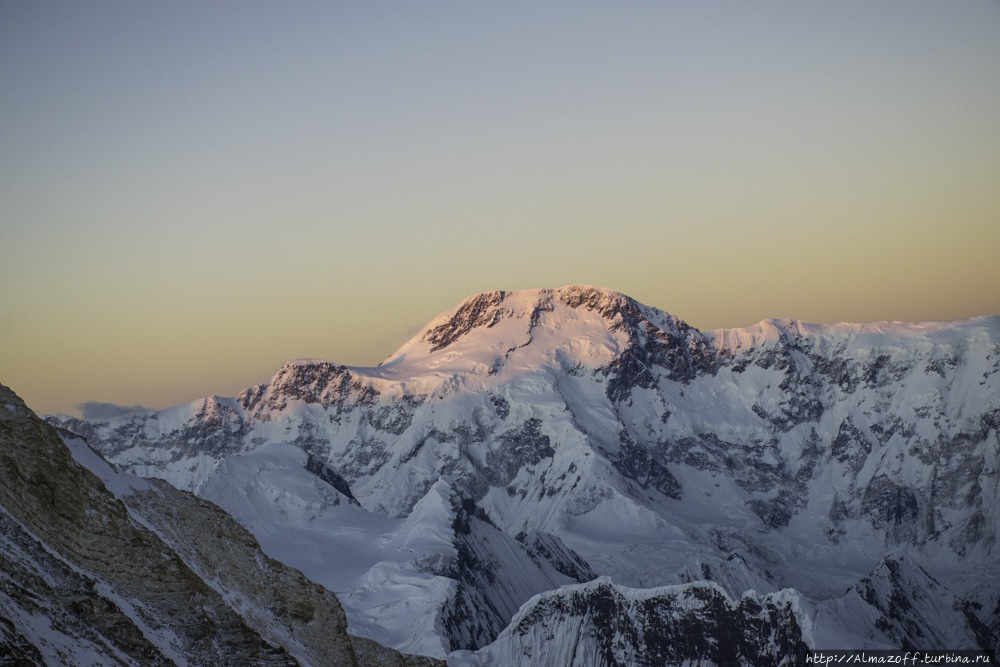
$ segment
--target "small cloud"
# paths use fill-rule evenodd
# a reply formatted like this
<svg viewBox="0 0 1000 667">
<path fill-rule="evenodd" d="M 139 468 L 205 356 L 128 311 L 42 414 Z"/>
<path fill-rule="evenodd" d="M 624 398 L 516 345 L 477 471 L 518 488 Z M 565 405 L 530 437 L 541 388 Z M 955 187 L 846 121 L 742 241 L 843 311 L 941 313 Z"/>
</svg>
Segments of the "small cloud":
<svg viewBox="0 0 1000 667">
<path fill-rule="evenodd" d="M 140 412 L 148 412 L 153 411 L 153 409 L 138 405 L 126 406 L 103 402 L 89 401 L 77 405 L 82 415 L 82 419 L 92 421 L 101 421 L 113 419 Z"/>
</svg>

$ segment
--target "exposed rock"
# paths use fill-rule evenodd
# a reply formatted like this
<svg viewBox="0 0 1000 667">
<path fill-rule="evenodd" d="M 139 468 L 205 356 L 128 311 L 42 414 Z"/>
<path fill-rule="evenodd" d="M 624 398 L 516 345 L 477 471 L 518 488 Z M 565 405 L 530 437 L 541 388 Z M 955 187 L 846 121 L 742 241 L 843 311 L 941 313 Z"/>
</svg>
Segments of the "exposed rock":
<svg viewBox="0 0 1000 667">
<path fill-rule="evenodd" d="M 334 594 L 262 553 L 255 538 L 217 506 L 159 480 L 149 483 L 114 470 L 81 440 L 71 435 L 68 444 L 53 427 L 36 417 L 12 391 L 0 385 L 0 665 L 174 665 L 371 666 L 384 664 L 419 667 L 443 664 L 430 659 L 405 656 L 362 639 L 364 659 L 358 662 L 343 611 Z M 339 480 L 322 468 L 316 474 L 333 485 Z"/>
<path fill-rule="evenodd" d="M 896 552 L 885 556 L 871 573 L 849 589 L 843 598 L 827 603 L 829 607 L 837 609 L 840 617 L 849 629 L 870 639 L 907 650 L 949 650 L 958 647 L 988 651 L 997 649 L 998 634 L 980 620 L 971 603 L 954 595 L 904 553 Z"/>
<path fill-rule="evenodd" d="M 403 654 L 383 646 L 372 640 L 360 637 L 350 636 L 357 658 L 359 667 L 448 667 L 444 661 L 424 656 L 418 656 Z"/>
<path fill-rule="evenodd" d="M 803 639 L 802 623 L 808 623 L 808 616 L 799 608 L 796 596 L 784 593 L 759 597 L 751 594 L 734 601 L 720 586 L 704 583 L 645 590 L 629 589 L 615 585 L 608 579 L 599 579 L 591 583 L 568 587 L 536 597 L 524 606 L 498 640 L 484 652 L 499 664 L 515 667 L 658 667 L 662 665 L 699 664 L 774 666 L 781 664 L 803 664 L 810 648 Z"/>
<path fill-rule="evenodd" d="M 431 346 L 431 351 L 435 352 L 445 348 L 477 327 L 484 326 L 488 328 L 496 325 L 507 312 L 499 307 L 507 293 L 500 291 L 481 293 L 465 300 L 459 307 L 455 314 L 445 322 L 427 331 L 423 337 Z"/>
<path fill-rule="evenodd" d="M 530 556 L 576 581 L 599 573 L 631 586 L 676 585 L 699 575 L 728 586 L 763 584 L 774 590 L 792 586 L 818 603 L 839 598 L 891 552 L 905 552 L 967 607 L 966 626 L 1000 627 L 1000 569 L 995 556 L 1000 523 L 1000 318 L 988 317 L 952 323 L 811 325 L 791 320 L 771 320 L 743 329 L 700 332 L 675 317 L 608 289 L 571 285 L 560 289 L 476 294 L 440 316 L 377 369 L 359 369 L 311 360 L 287 363 L 272 380 L 231 399 L 214 399 L 159 413 L 132 415 L 99 424 L 56 418 L 58 424 L 81 434 L 123 469 L 199 493 L 209 478 L 239 468 L 228 463 L 275 445 L 294 445 L 311 457 L 302 472 L 357 500 L 365 510 L 393 519 L 407 519 L 445 476 L 458 497 L 475 502 L 475 510 L 451 529 L 459 536 L 477 520 L 521 541 L 534 534 L 556 537 L 586 568 L 525 541 Z M 447 538 L 438 555 L 421 553 L 392 571 L 421 573 L 447 600 L 426 617 L 449 620 L 422 626 L 433 646 L 481 647 L 505 620 L 489 589 L 490 559 L 448 561 L 465 537 Z M 299 498 L 293 489 L 261 498 L 246 484 L 247 503 L 273 502 L 288 510 L 315 505 L 317 521 L 337 503 Z M 343 585 L 360 598 L 379 586 L 390 592 L 399 581 L 386 577 Z M 746 571 L 718 566 L 737 551 Z M 431 564 L 468 562 L 463 570 Z M 297 567 L 322 567 L 304 557 Z M 883 632 L 872 642 L 897 642 Z"/>
<path fill-rule="evenodd" d="M 76 463 L 55 429 L 35 416 L 13 392 L 0 385 L 0 499 L 12 544 L 20 543 L 24 559 L 11 565 L 13 580 L 26 583 L 6 591 L 3 614 L 21 636 L 29 636 L 42 615 L 62 637 L 75 637 L 79 631 L 106 664 L 127 664 L 122 654 L 149 664 L 172 664 L 174 655 L 196 665 L 294 665 L 299 663 L 283 650 L 265 641 L 157 535 L 133 519 L 127 510 L 92 472 Z M 36 646 L 47 661 L 61 661 L 59 654 L 46 655 L 46 644 Z M 343 664 L 354 664 L 352 655 L 333 657 Z"/>
</svg>

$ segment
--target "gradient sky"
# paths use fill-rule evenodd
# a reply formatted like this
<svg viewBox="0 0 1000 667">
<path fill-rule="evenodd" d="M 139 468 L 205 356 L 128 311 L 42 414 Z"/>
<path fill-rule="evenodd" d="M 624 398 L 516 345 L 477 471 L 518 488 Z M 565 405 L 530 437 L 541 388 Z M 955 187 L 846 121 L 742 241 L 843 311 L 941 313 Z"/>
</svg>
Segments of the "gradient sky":
<svg viewBox="0 0 1000 667">
<path fill-rule="evenodd" d="M 318 357 L 353 365 L 376 365 L 438 312 L 479 291 L 592 284 L 616 289 L 707 330 L 787 316 L 814 322 L 957 319 L 1000 312 L 1000 2 L 993 0 L 871 2 L 250 2 L 0 2 L 0 378 L 39 412 L 75 413 L 86 400 L 164 408 L 211 394 L 231 395 L 272 375 L 289 358 Z"/>
</svg>

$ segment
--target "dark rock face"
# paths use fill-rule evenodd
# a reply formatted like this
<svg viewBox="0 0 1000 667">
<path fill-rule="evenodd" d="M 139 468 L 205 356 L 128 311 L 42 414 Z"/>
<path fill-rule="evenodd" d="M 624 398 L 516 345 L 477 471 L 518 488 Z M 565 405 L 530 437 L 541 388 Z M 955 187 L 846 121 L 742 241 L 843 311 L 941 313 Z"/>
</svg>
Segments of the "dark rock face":
<svg viewBox="0 0 1000 667">
<path fill-rule="evenodd" d="M 551 458 L 555 453 L 549 437 L 541 432 L 542 424 L 540 419 L 530 418 L 520 427 L 502 434 L 496 438 L 497 446 L 488 453 L 486 473 L 491 484 L 498 486 L 504 486 L 512 481 L 522 467 L 529 465 L 537 465 L 542 459 Z"/>
<path fill-rule="evenodd" d="M 359 504 L 351 492 L 349 484 L 335 471 L 316 457 L 310 454 L 307 459 L 306 468 L 307 470 L 329 484 L 339 492 L 345 496 L 353 503 L 357 505 Z"/>
<path fill-rule="evenodd" d="M 145 626 L 155 632 L 175 632 L 178 638 L 173 648 L 193 664 L 264 665 L 296 665 L 298 661 L 262 639 L 156 535 L 133 520 L 127 511 L 92 473 L 76 464 L 54 428 L 38 419 L 9 389 L 0 386 L 0 417 L 0 503 L 9 517 L 8 534 L 32 557 L 44 552 L 40 544 L 16 530 L 22 526 L 60 556 L 35 565 L 21 566 L 19 579 L 30 585 L 13 589 L 4 604 L 30 617 L 31 602 L 24 608 L 16 599 L 34 600 L 40 594 L 56 620 L 67 615 L 73 620 L 65 623 L 67 637 L 73 637 L 73 623 L 92 634 L 94 646 L 104 641 L 146 658 L 146 664 L 170 664 L 126 612 L 106 593 L 98 593 L 97 581 L 135 608 Z M 59 574 L 55 588 L 42 584 L 48 574 Z M 116 663 L 109 650 L 104 652 L 109 665 Z M 75 575 L 77 569 L 90 573 L 90 577 Z M 20 634 L 27 632 L 13 621 Z M 344 664 L 354 664 L 351 655 Z"/>
<path fill-rule="evenodd" d="M 426 667 L 443 662 L 403 655 L 370 642 L 363 644 L 363 658 L 358 660 L 346 630 L 346 618 L 335 596 L 297 572 L 263 555 L 255 538 L 218 507 L 159 480 L 116 497 L 95 474 L 77 463 L 55 428 L 37 418 L 12 391 L 0 385 L 0 664 L 24 666 L 131 665 L 172 666 L 181 661 L 193 666 L 230 665 L 234 667 L 319 665 Z M 344 481 L 322 466 L 317 473 L 333 484 Z"/>
<path fill-rule="evenodd" d="M 895 645 L 907 650 L 948 650 L 960 646 L 985 650 L 995 650 L 998 644 L 998 634 L 980 619 L 972 603 L 954 596 L 929 574 L 902 552 L 896 552 L 884 557 L 871 574 L 849 589 L 842 602 L 860 618 L 875 618 L 874 628 L 883 633 Z M 868 607 L 862 610 L 860 600 Z"/>
<path fill-rule="evenodd" d="M 412 423 L 415 410 L 423 403 L 422 398 L 405 396 L 391 404 L 369 409 L 367 413 L 368 423 L 375 429 L 394 436 L 399 436 L 409 428 Z"/>
<path fill-rule="evenodd" d="M 342 491 L 337 478 L 367 509 L 394 517 L 405 517 L 443 475 L 452 479 L 456 493 L 481 505 L 454 529 L 464 536 L 484 508 L 509 535 L 523 541 L 532 558 L 579 582 L 593 575 L 589 565 L 564 558 L 548 542 L 528 543 L 531 531 L 558 532 L 604 574 L 621 572 L 568 532 L 596 507 L 641 508 L 653 532 L 656 520 L 677 526 L 719 510 L 740 527 L 717 527 L 691 538 L 717 559 L 736 551 L 773 587 L 814 585 L 824 597 L 839 595 L 850 583 L 803 582 L 783 574 L 795 569 L 793 540 L 815 525 L 817 560 L 861 547 L 873 560 L 898 546 L 943 562 L 993 562 L 999 528 L 997 464 L 1000 421 L 998 320 L 935 325 L 874 324 L 825 327 L 773 320 L 745 330 L 701 333 L 673 317 L 609 290 L 575 286 L 527 293 L 489 292 L 469 298 L 406 349 L 415 375 L 399 381 L 402 366 L 368 375 L 326 362 L 292 363 L 271 382 L 248 390 L 237 399 L 208 399 L 183 426 L 157 431 L 157 415 L 137 415 L 103 424 L 61 419 L 59 424 L 92 438 L 95 448 L 140 472 L 183 482 L 204 459 L 239 455 L 267 443 L 296 443 L 310 455 L 309 470 Z M 462 592 L 453 600 L 453 646 L 472 647 L 497 632 L 484 583 L 497 573 L 473 550 L 457 559 L 468 567 L 434 571 L 454 579 Z M 983 574 L 985 593 L 978 597 L 934 570 L 935 575 L 967 599 L 969 612 L 987 627 L 1000 628 L 1000 579 Z M 622 575 L 633 585 L 673 583 L 672 574 L 632 572 Z M 865 561 L 850 576 L 856 582 L 872 563 Z M 711 557 L 705 578 L 721 576 Z"/>
<path fill-rule="evenodd" d="M 307 579 L 300 573 L 264 555 L 255 538 L 220 508 L 189 493 L 177 490 L 161 480 L 153 480 L 153 489 L 126 495 L 123 501 L 132 513 L 154 528 L 159 536 L 172 546 L 185 563 L 224 597 L 242 599 L 239 612 L 248 625 L 273 644 L 280 645 L 303 664 L 320 665 L 330 662 L 348 664 L 352 652 L 345 615 L 334 594 Z"/>
<path fill-rule="evenodd" d="M 38 667 L 45 664 L 44 658 L 36 646 L 27 638 L 18 632 L 13 622 L 9 619 L 0 617 L 0 664 L 18 667 Z"/>
<path fill-rule="evenodd" d="M 831 444 L 831 454 L 838 461 L 847 463 L 853 471 L 857 472 L 863 466 L 866 459 L 871 450 L 871 443 L 866 435 L 855 426 L 849 417 L 840 426 L 836 436 Z"/>
<path fill-rule="evenodd" d="M 672 499 L 680 500 L 682 496 L 682 487 L 680 483 L 670 472 L 666 465 L 660 463 L 648 449 L 640 446 L 623 430 L 620 434 L 621 445 L 618 451 L 610 455 L 610 459 L 615 468 L 626 478 L 637 482 L 641 488 L 648 490 L 653 489 Z"/>
<path fill-rule="evenodd" d="M 585 583 L 596 579 L 598 575 L 585 560 L 569 548 L 557 537 L 550 534 L 533 531 L 527 535 L 517 538 L 523 543 L 528 554 L 537 564 L 543 561 L 548 563 L 557 571 L 578 583 Z"/>
<path fill-rule="evenodd" d="M 803 665 L 812 647 L 807 638 L 817 631 L 809 614 L 800 605 L 798 596 L 790 591 L 761 596 L 749 592 L 736 599 L 720 587 L 706 582 L 644 590 L 622 588 L 604 578 L 587 585 L 568 587 L 542 595 L 524 607 L 486 653 L 501 665 L 550 667 L 649 666 L 684 664 L 752 665 Z M 883 559 L 873 571 L 839 598 L 821 604 L 828 609 L 839 609 L 847 626 L 863 641 L 910 650 L 944 650 L 959 647 L 996 650 L 997 632 L 981 621 L 974 604 L 954 596 L 904 554 L 895 552 Z M 711 577 L 711 568 L 702 563 L 702 576 Z"/>
<path fill-rule="evenodd" d="M 801 509 L 804 503 L 800 495 L 795 494 L 787 489 L 782 489 L 774 499 L 754 499 L 748 502 L 748 506 L 771 528 L 779 528 L 787 526 L 796 510 Z"/>
<path fill-rule="evenodd" d="M 447 667 L 444 661 L 424 656 L 418 656 L 403 654 L 383 646 L 372 640 L 354 636 L 350 637 L 360 667 Z"/>
<path fill-rule="evenodd" d="M 429 561 L 423 571 L 452 579 L 457 585 L 456 595 L 439 611 L 439 618 L 448 631 L 450 650 L 476 649 L 491 643 L 508 623 L 523 601 L 538 593 L 570 583 L 571 579 L 555 566 L 553 560 L 583 572 L 590 571 L 585 561 L 554 537 L 542 541 L 542 549 L 534 552 L 498 529 L 477 507 L 474 500 L 455 494 L 450 498 L 454 517 L 452 525 L 455 555 Z"/>
<path fill-rule="evenodd" d="M 488 328 L 496 325 L 504 315 L 509 312 L 500 307 L 507 293 L 502 291 L 493 291 L 479 294 L 465 300 L 460 306 L 457 311 L 448 321 L 429 331 L 425 334 L 425 338 L 431 345 L 432 352 L 442 350 L 477 327 L 484 326 Z"/>
<path fill-rule="evenodd" d="M 749 595 L 735 602 L 719 587 L 708 584 L 696 584 L 646 591 L 623 589 L 605 579 L 547 594 L 521 611 L 490 652 L 510 665 L 570 665 L 574 667 L 650 667 L 675 664 L 761 665 L 804 664 L 809 649 L 802 637 L 798 611 L 792 599 L 768 596 L 761 600 Z"/>
<path fill-rule="evenodd" d="M 326 362 L 318 361 L 306 363 L 289 363 L 282 368 L 269 385 L 259 385 L 243 392 L 237 397 L 246 412 L 252 414 L 259 419 L 266 419 L 264 409 L 279 411 L 285 408 L 290 400 L 300 400 L 307 404 L 315 404 L 327 408 L 334 406 L 339 408 L 372 405 L 377 401 L 379 393 L 370 383 L 364 382 L 355 377 L 343 366 Z"/>
<path fill-rule="evenodd" d="M 506 419 L 509 414 L 510 409 L 509 402 L 501 396 L 493 394 L 490 396 L 490 400 L 499 419 L 503 420 Z"/>
<path fill-rule="evenodd" d="M 638 302 L 626 296 L 594 288 L 576 286 L 558 290 L 559 301 L 572 308 L 581 308 L 600 313 L 609 323 L 609 330 L 627 333 L 629 343 L 618 357 L 600 372 L 609 378 L 606 389 L 608 398 L 613 404 L 627 400 L 634 387 L 652 388 L 657 385 L 660 375 L 652 370 L 654 366 L 662 370 L 671 381 L 687 383 L 700 373 L 712 374 L 715 369 L 715 356 L 709 343 L 701 333 L 676 318 L 670 320 L 666 329 L 662 329 L 647 318 Z"/>
<path fill-rule="evenodd" d="M 865 488 L 861 503 L 861 511 L 871 518 L 873 526 L 877 528 L 891 527 L 900 541 L 906 541 L 907 536 L 911 539 L 920 510 L 916 494 L 913 489 L 895 483 L 885 475 L 879 475 L 872 479 Z"/>
<path fill-rule="evenodd" d="M 129 615 L 114 602 L 99 592 L 96 580 L 76 572 L 71 566 L 53 555 L 8 514 L 2 513 L 0 517 L 0 570 L 5 576 L 0 592 L 0 641 L 9 653 L 0 659 L 0 664 L 44 665 L 48 662 L 34 642 L 23 634 L 38 631 L 37 627 L 24 627 L 24 619 L 30 619 L 33 624 L 50 624 L 54 632 L 75 640 L 81 653 L 108 653 L 119 652 L 141 665 L 166 665 L 173 664 L 158 647 L 147 638 Z M 110 663 L 113 655 L 102 655 Z"/>
</svg>

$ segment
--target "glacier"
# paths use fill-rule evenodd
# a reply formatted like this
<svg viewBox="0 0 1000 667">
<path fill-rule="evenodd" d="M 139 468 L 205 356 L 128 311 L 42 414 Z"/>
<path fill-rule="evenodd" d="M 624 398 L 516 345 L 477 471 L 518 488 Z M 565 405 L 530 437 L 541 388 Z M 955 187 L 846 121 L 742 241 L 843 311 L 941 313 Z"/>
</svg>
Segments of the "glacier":
<svg viewBox="0 0 1000 667">
<path fill-rule="evenodd" d="M 158 478 L 220 506 L 255 536 L 264 552 L 338 595 L 352 632 L 404 652 L 449 659 L 452 664 L 516 664 L 544 633 L 575 638 L 562 651 L 588 658 L 543 664 L 648 664 L 634 645 L 604 653 L 598 610 L 613 605 L 626 627 L 641 627 L 640 598 L 665 609 L 685 598 L 712 602 L 690 617 L 716 628 L 723 612 L 745 624 L 793 618 L 795 630 L 772 653 L 810 648 L 996 648 L 1000 625 L 1000 579 L 997 561 L 1000 403 L 1000 316 L 950 322 L 813 325 L 791 320 L 769 320 L 748 328 L 700 332 L 674 316 L 603 287 L 572 287 L 477 294 L 438 316 L 377 368 L 359 368 L 313 359 L 289 361 L 269 380 L 232 398 L 208 397 L 184 406 L 100 422 L 49 416 L 49 422 L 77 434 L 120 469 L 142 478 Z M 708 649 L 671 660 L 713 660 Z"/>
<path fill-rule="evenodd" d="M 144 480 L 115 469 L 80 438 L 45 423 L 8 388 L 0 384 L 0 664 L 22 667 L 185 667 L 230 666 L 333 667 L 431 667 L 445 664 L 428 657 L 408 656 L 348 634 L 345 616 L 335 594 L 261 552 L 257 540 L 219 507 L 159 480 Z"/>
</svg>

